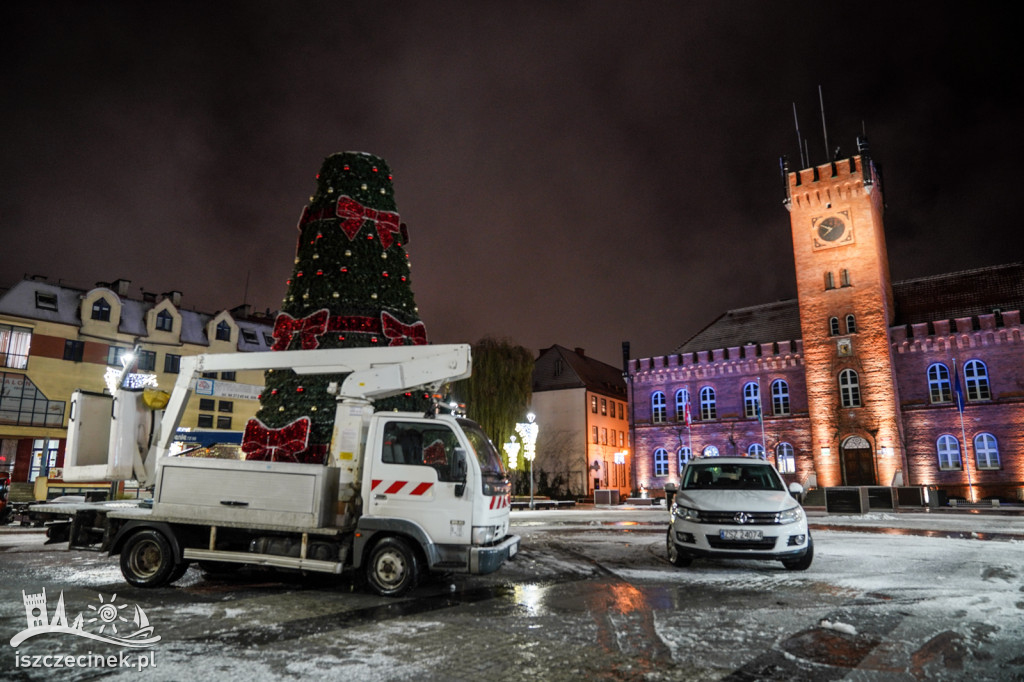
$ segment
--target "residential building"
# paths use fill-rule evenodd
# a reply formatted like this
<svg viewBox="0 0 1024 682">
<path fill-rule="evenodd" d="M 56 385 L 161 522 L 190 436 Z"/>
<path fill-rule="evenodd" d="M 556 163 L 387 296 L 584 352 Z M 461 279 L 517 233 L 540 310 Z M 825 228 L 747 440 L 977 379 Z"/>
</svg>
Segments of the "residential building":
<svg viewBox="0 0 1024 682">
<path fill-rule="evenodd" d="M 545 473 L 548 483 L 570 496 L 592 498 L 594 490 L 605 489 L 617 490 L 623 500 L 631 494 L 630 449 L 628 441 L 628 407 L 622 370 L 587 356 L 582 348 L 571 349 L 556 345 L 541 351 L 536 361 L 533 377 L 531 409 L 539 426 L 534 469 Z"/>
<path fill-rule="evenodd" d="M 4 391 L 0 400 L 0 471 L 10 471 L 12 481 L 30 481 L 62 466 L 73 391 L 109 392 L 105 379 L 108 368 L 122 369 L 122 359 L 137 346 L 137 372 L 155 375 L 160 388 L 170 391 L 177 377 L 181 358 L 195 354 L 269 350 L 272 343 L 273 317 L 249 315 L 247 306 L 210 315 L 181 308 L 181 292 L 174 291 L 159 295 L 143 293 L 141 300 L 128 297 L 130 282 L 122 279 L 83 290 L 32 276 L 0 291 L 0 377 Z M 264 380 L 260 372 L 205 376 L 204 390 L 190 404 L 180 425 L 198 432 L 217 431 L 217 441 L 237 440 L 246 422 L 258 410 L 257 396 Z"/>
</svg>

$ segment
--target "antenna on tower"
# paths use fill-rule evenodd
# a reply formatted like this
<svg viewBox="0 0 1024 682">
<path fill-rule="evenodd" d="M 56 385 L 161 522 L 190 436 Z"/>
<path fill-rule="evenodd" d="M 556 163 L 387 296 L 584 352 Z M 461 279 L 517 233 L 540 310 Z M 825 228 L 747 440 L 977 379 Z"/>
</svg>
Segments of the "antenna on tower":
<svg viewBox="0 0 1024 682">
<path fill-rule="evenodd" d="M 822 121 L 826 154 L 826 161 L 832 161 L 833 159 L 830 150 L 828 140 L 827 129 L 823 99 L 822 87 L 820 84 L 818 88 L 819 92 L 819 99 Z"/>
<path fill-rule="evenodd" d="M 793 111 L 794 121 L 798 143 L 798 152 L 800 156 L 801 169 L 809 167 L 809 163 L 805 162 L 803 143 L 800 132 L 795 102 L 793 102 Z"/>
</svg>

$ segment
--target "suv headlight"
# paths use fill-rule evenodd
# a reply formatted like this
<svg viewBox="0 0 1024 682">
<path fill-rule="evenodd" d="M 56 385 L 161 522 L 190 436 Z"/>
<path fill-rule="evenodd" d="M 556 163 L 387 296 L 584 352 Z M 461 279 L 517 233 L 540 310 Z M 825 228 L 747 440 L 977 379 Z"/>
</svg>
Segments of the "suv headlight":
<svg viewBox="0 0 1024 682">
<path fill-rule="evenodd" d="M 675 504 L 674 513 L 676 517 L 682 520 L 692 522 L 699 523 L 701 519 L 699 510 L 682 506 L 676 505 Z"/>
<path fill-rule="evenodd" d="M 786 510 L 776 515 L 776 522 L 780 524 L 788 524 L 798 522 L 804 518 L 804 513 L 801 507 L 797 506 Z"/>
</svg>

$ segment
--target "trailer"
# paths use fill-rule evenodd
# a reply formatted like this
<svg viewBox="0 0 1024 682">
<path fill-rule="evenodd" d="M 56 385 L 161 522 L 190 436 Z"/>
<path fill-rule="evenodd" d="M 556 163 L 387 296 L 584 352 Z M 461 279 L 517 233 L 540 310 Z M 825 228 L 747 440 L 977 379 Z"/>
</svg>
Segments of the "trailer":
<svg viewBox="0 0 1024 682">
<path fill-rule="evenodd" d="M 48 517 L 50 539 L 118 556 L 125 581 L 138 587 L 160 587 L 179 579 L 193 562 L 210 571 L 250 565 L 359 577 L 376 593 L 393 597 L 408 592 L 428 572 L 487 574 L 518 553 L 520 538 L 509 533 L 510 484 L 497 450 L 476 423 L 431 409 L 427 413 L 373 412 L 373 400 L 422 388 L 435 392 L 443 383 L 470 376 L 471 362 L 469 345 L 437 345 L 200 355 L 182 359 L 180 375 L 163 410 L 152 410 L 137 389 L 120 387 L 113 396 L 76 392 L 71 411 L 64 480 L 134 480 L 153 489 L 151 500 L 32 507 L 35 514 Z M 326 464 L 167 456 L 197 376 L 202 372 L 289 369 L 301 375 L 347 375 L 341 383 L 330 385 L 337 404 Z"/>
</svg>

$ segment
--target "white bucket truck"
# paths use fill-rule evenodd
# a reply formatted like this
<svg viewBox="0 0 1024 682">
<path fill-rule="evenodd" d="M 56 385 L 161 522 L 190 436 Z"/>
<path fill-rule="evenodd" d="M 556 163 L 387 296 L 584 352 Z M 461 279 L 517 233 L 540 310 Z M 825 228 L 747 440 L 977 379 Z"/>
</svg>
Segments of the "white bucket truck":
<svg viewBox="0 0 1024 682">
<path fill-rule="evenodd" d="M 499 454 L 477 423 L 445 414 L 373 412 L 372 401 L 470 376 L 471 359 L 469 345 L 437 345 L 205 355 L 181 358 L 181 372 L 161 417 L 143 404 L 141 392 L 119 387 L 113 396 L 77 392 L 72 403 L 64 478 L 69 481 L 138 480 L 140 487 L 154 486 L 152 500 L 69 505 L 62 519 L 50 524 L 51 539 L 68 541 L 71 548 L 94 549 L 120 555 L 121 572 L 131 585 L 155 588 L 181 578 L 192 561 L 205 568 L 226 568 L 245 564 L 335 574 L 351 571 L 380 595 L 400 595 L 414 587 L 425 571 L 483 574 L 494 571 L 518 552 L 520 538 L 509 534 L 510 488 Z M 299 375 L 348 374 L 332 391 L 337 397 L 335 422 L 326 464 L 173 457 L 167 454 L 198 375 L 203 372 L 291 369 Z M 34 507 L 37 512 L 51 511 L 60 504 Z"/>
</svg>

